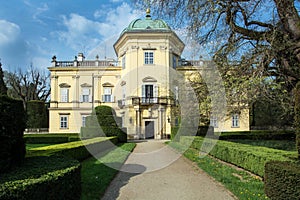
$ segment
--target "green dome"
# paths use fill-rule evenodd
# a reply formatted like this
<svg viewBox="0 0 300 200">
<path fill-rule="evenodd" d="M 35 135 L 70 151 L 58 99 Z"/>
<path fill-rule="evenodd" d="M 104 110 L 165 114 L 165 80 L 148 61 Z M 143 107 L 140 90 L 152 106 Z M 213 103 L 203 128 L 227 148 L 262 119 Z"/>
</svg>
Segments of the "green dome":
<svg viewBox="0 0 300 200">
<path fill-rule="evenodd" d="M 162 31 L 171 31 L 171 29 L 166 22 L 160 19 L 153 20 L 148 12 L 145 19 L 137 19 L 132 21 L 128 26 L 128 27 L 123 30 L 121 34 L 125 33 L 123 32 L 140 31 L 153 31 L 157 30 Z"/>
</svg>

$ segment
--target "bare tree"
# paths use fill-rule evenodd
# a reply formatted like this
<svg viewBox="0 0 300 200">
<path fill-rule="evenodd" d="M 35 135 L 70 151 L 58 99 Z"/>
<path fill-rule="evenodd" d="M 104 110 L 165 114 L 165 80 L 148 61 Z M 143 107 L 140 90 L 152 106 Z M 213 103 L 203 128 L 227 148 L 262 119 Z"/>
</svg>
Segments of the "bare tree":
<svg viewBox="0 0 300 200">
<path fill-rule="evenodd" d="M 31 66 L 28 70 L 24 72 L 20 69 L 17 69 L 19 70 L 12 73 L 12 72 L 7 73 L 7 77 L 6 77 L 8 88 L 9 88 L 8 93 L 11 97 L 18 98 L 22 100 L 24 105 L 24 108 L 26 108 L 26 102 L 30 101 L 31 100 L 40 100 L 45 102 L 49 100 L 50 92 L 50 82 L 49 77 L 50 75 L 43 72 Z"/>
</svg>

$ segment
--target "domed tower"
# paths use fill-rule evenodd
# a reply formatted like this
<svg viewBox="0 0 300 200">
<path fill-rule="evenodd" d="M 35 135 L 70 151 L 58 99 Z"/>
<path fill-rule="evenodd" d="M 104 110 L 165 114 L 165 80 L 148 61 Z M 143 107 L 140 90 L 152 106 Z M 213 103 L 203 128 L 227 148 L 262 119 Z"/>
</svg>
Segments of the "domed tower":
<svg viewBox="0 0 300 200">
<path fill-rule="evenodd" d="M 170 120 L 171 106 L 168 102 L 168 98 L 172 95 L 170 91 L 170 71 L 177 66 L 180 57 L 185 45 L 176 34 L 168 25 L 166 22 L 160 19 L 152 19 L 150 13 L 150 9 L 147 9 L 145 18 L 133 20 L 122 32 L 114 45 L 115 52 L 122 67 L 121 76 L 121 82 L 123 102 L 122 107 L 124 115 L 123 121 L 128 130 L 128 135 L 135 133 L 134 137 L 143 138 L 162 138 L 167 137 L 170 133 Z"/>
</svg>

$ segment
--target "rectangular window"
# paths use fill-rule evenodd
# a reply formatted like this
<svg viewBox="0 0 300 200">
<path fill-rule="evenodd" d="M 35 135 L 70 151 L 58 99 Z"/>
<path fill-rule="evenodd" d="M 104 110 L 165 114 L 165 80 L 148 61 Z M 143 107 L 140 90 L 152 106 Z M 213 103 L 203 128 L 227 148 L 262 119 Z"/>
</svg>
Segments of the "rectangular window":
<svg viewBox="0 0 300 200">
<path fill-rule="evenodd" d="M 82 95 L 81 99 L 82 97 L 81 101 L 84 102 L 89 102 L 91 97 L 90 96 L 90 89 L 88 88 L 82 88 Z"/>
<path fill-rule="evenodd" d="M 68 95 L 69 97 L 69 89 L 67 88 L 62 88 L 60 89 L 61 97 L 61 102 L 68 102 L 69 100 Z"/>
<path fill-rule="evenodd" d="M 144 52 L 144 64 L 154 64 L 154 53 L 152 52 Z"/>
<path fill-rule="evenodd" d="M 126 67 L 126 61 L 125 54 L 122 59 L 122 69 L 125 69 Z"/>
<path fill-rule="evenodd" d="M 176 69 L 177 65 L 177 58 L 174 54 L 173 57 L 173 61 L 172 65 L 173 63 L 173 68 Z"/>
<path fill-rule="evenodd" d="M 126 87 L 124 84 L 122 87 L 122 104 L 120 104 L 124 106 L 126 101 Z"/>
<path fill-rule="evenodd" d="M 102 97 L 102 101 L 105 102 L 114 102 L 114 98 L 112 94 L 112 88 L 108 87 L 110 88 L 104 88 L 104 95 Z"/>
<path fill-rule="evenodd" d="M 210 121 L 210 126 L 217 127 L 218 127 L 218 121 L 216 116 L 211 116 Z"/>
<path fill-rule="evenodd" d="M 147 84 L 148 85 L 143 85 L 142 88 L 142 102 L 145 103 L 157 103 L 158 95 L 158 87 L 157 85 L 153 85 Z"/>
<path fill-rule="evenodd" d="M 86 117 L 88 116 L 82 116 L 82 127 L 86 127 Z"/>
<path fill-rule="evenodd" d="M 233 114 L 232 117 L 232 127 L 239 127 L 239 115 L 237 114 Z"/>
<path fill-rule="evenodd" d="M 174 87 L 174 92 L 175 100 L 178 101 L 179 99 L 179 87 L 177 86 Z"/>
<path fill-rule="evenodd" d="M 67 129 L 68 127 L 68 116 L 60 116 L 60 128 L 63 129 Z"/>
</svg>

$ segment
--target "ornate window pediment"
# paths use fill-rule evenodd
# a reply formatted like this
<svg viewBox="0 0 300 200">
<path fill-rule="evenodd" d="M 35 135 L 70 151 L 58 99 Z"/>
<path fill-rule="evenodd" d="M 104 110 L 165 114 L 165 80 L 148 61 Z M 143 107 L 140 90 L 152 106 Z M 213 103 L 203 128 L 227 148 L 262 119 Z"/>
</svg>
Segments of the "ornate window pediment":
<svg viewBox="0 0 300 200">
<path fill-rule="evenodd" d="M 82 85 L 81 83 L 81 87 L 91 87 L 93 86 L 87 83 L 83 83 Z"/>
<path fill-rule="evenodd" d="M 70 88 L 72 86 L 66 83 L 62 83 L 58 85 L 60 86 L 58 87 L 65 88 Z"/>
<path fill-rule="evenodd" d="M 104 87 L 114 87 L 114 85 L 108 82 L 104 83 L 101 85 Z"/>
<path fill-rule="evenodd" d="M 145 82 L 156 82 L 158 81 L 154 78 L 150 76 L 145 77 L 142 81 Z"/>
</svg>

